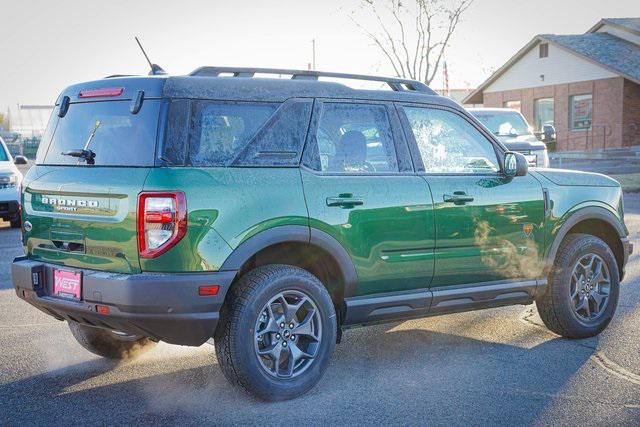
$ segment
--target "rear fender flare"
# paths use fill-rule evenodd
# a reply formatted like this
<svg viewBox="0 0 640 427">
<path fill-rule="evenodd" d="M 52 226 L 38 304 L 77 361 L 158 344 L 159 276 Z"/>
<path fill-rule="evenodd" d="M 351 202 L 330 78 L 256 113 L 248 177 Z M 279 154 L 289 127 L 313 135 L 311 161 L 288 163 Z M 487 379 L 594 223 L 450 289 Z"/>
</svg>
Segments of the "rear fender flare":
<svg viewBox="0 0 640 427">
<path fill-rule="evenodd" d="M 340 269 L 344 282 L 344 297 L 349 297 L 355 295 L 358 281 L 355 267 L 349 255 L 342 245 L 333 237 L 327 233 L 314 228 L 297 225 L 289 225 L 270 228 L 255 235 L 246 240 L 236 247 L 220 268 L 220 270 L 239 270 L 253 255 L 270 246 L 281 243 L 293 242 L 306 243 L 319 248 L 323 250 L 333 257 Z"/>
</svg>

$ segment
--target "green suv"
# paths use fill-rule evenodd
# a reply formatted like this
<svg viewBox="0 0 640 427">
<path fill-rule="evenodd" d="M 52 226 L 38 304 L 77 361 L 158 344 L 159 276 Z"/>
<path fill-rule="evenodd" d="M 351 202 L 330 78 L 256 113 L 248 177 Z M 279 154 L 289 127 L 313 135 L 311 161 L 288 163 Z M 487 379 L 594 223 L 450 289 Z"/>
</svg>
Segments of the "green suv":
<svg viewBox="0 0 640 427">
<path fill-rule="evenodd" d="M 625 264 L 632 249 L 623 219 L 622 192 L 619 183 L 603 175 L 548 169 L 529 171 L 523 155 L 511 152 L 461 106 L 416 81 L 308 71 L 203 67 L 186 76 L 115 77 L 71 86 L 60 94 L 34 164 L 23 181 L 22 199 L 24 257 L 17 258 L 11 267 L 17 296 L 59 320 L 66 320 L 77 341 L 91 352 L 109 358 L 128 358 L 160 341 L 196 347 L 213 338 L 220 367 L 227 378 L 265 400 L 286 400 L 306 392 L 319 381 L 344 328 L 448 313 L 535 302 L 543 321 L 553 332 L 572 339 L 596 335 L 608 325 L 616 309 Z M 356 90 L 334 81 L 342 79 L 371 80 L 392 90 Z"/>
</svg>

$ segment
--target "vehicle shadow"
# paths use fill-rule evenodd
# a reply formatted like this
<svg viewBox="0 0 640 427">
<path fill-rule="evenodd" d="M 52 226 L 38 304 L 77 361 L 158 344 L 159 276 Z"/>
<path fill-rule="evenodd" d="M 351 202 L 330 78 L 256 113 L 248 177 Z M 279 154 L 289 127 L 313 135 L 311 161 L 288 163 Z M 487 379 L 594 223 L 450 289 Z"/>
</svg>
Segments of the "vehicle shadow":
<svg viewBox="0 0 640 427">
<path fill-rule="evenodd" d="M 308 394 L 290 402 L 266 403 L 258 401 L 227 383 L 215 361 L 214 351 L 173 358 L 160 358 L 150 354 L 137 361 L 117 365 L 104 360 L 94 359 L 35 376 L 0 385 L 0 407 L 10 408 L 3 421 L 9 424 L 39 423 L 56 424 L 90 423 L 111 424 L 152 422 L 157 423 L 274 423 L 295 422 L 299 424 L 356 421 L 357 424 L 414 423 L 418 420 L 437 420 L 438 424 L 461 424 L 532 423 L 567 385 L 593 354 L 598 339 L 589 340 L 589 346 L 551 336 L 530 327 L 525 333 L 538 336 L 540 343 L 531 347 L 492 342 L 462 336 L 419 329 L 397 330 L 387 325 L 348 331 L 342 344 L 338 345 L 332 362 L 322 381 Z M 461 333 L 463 324 L 454 328 Z"/>
</svg>

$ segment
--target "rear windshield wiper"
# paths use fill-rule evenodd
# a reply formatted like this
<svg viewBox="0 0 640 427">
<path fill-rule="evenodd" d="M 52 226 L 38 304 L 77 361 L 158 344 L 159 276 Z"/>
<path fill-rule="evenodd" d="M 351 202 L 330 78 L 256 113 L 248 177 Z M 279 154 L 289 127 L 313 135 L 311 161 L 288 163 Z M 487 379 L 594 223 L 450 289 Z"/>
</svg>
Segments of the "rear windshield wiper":
<svg viewBox="0 0 640 427">
<path fill-rule="evenodd" d="M 83 149 L 79 149 L 67 151 L 62 153 L 62 155 L 66 155 L 77 158 L 85 160 L 86 163 L 91 165 L 95 164 L 96 153 L 88 148 L 97 131 L 101 124 L 101 121 L 97 120 L 95 125 L 90 134 L 87 140 Z"/>
<path fill-rule="evenodd" d="M 95 159 L 96 153 L 89 149 L 75 149 L 77 150 L 72 150 L 61 153 L 63 155 L 74 157 L 85 160 L 86 163 L 91 165 L 95 164 Z"/>
</svg>

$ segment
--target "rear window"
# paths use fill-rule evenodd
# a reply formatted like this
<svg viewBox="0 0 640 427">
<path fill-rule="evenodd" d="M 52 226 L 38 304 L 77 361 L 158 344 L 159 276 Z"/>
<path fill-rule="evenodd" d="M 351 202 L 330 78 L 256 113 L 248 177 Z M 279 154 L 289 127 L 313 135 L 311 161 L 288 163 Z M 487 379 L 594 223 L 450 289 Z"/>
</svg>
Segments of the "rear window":
<svg viewBox="0 0 640 427">
<path fill-rule="evenodd" d="M 137 115 L 130 112 L 131 101 L 118 101 L 79 103 L 71 104 L 64 118 L 57 118 L 57 110 L 54 111 L 51 121 L 58 119 L 56 124 L 50 123 L 49 127 L 53 127 L 51 140 L 45 152 L 38 154 L 39 163 L 49 165 L 85 165 L 84 161 L 62 153 L 72 150 L 91 149 L 95 154 L 95 166 L 154 166 L 157 127 L 160 105 L 160 100 L 145 100 Z"/>
</svg>

